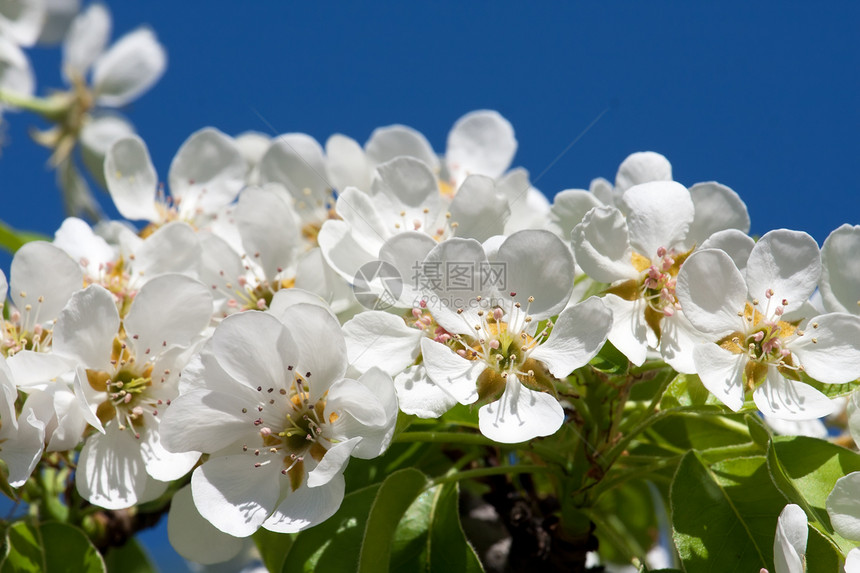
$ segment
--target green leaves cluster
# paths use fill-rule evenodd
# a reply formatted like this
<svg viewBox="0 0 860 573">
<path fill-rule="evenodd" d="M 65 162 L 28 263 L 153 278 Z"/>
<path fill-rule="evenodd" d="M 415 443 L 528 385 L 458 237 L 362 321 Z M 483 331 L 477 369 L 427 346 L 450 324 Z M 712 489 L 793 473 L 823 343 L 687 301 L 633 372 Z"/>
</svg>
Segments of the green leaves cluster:
<svg viewBox="0 0 860 573">
<path fill-rule="evenodd" d="M 377 573 L 385 572 L 476 573 L 484 571 L 473 549 L 466 539 L 459 521 L 458 501 L 459 485 L 455 482 L 433 486 L 428 477 L 419 470 L 407 468 L 392 473 L 380 483 L 361 488 L 347 494 L 339 511 L 322 524 L 291 537 L 261 533 L 254 536 L 269 571 L 288 573 L 300 573 L 322 570 L 334 572 Z"/>
</svg>

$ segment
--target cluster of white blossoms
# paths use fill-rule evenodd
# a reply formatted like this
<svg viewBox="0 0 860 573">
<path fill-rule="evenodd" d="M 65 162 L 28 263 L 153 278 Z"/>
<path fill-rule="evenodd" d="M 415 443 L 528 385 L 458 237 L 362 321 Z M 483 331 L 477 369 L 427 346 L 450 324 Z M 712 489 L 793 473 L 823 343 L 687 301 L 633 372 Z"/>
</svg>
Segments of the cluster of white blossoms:
<svg viewBox="0 0 860 573">
<path fill-rule="evenodd" d="M 376 129 L 364 146 L 338 133 L 322 146 L 306 134 L 228 136 L 211 127 L 196 132 L 179 148 L 162 185 L 144 142 L 132 133 L 119 137 L 106 149 L 103 176 L 116 207 L 127 220 L 90 225 L 77 218 L 66 219 L 51 242 L 31 242 L 17 252 L 11 267 L 2 332 L 0 457 L 7 463 L 13 487 L 24 483 L 44 453 L 80 450 L 75 481 L 80 496 L 105 509 L 123 509 L 162 496 L 171 481 L 190 475 L 190 485 L 175 495 L 169 519 L 170 537 L 181 554 L 203 563 L 230 559 L 259 527 L 290 534 L 330 518 L 344 499 L 344 470 L 351 457 L 370 459 L 384 453 L 394 436 L 398 413 L 434 419 L 460 403 L 476 409 L 480 432 L 495 442 L 518 443 L 553 434 L 571 417 L 569 378 L 610 344 L 637 366 L 652 358 L 699 379 L 730 411 L 755 410 L 782 420 L 808 420 L 829 414 L 835 406 L 816 386 L 852 382 L 860 373 L 860 226 L 836 229 L 820 251 L 814 239 L 801 231 L 775 230 L 753 241 L 746 207 L 733 190 L 712 181 L 687 187 L 672 180 L 671 164 L 659 153 L 635 153 L 621 163 L 614 184 L 597 178 L 588 190 L 562 190 L 550 206 L 522 169 L 509 169 L 518 144 L 510 123 L 494 111 L 475 111 L 455 122 L 441 157 L 418 131 L 399 125 Z M 113 52 L 147 34 L 139 30 L 98 57 L 105 44 L 68 47 L 66 68 L 70 81 L 79 83 L 90 66 L 103 104 L 117 103 L 119 85 L 108 77 Z M 72 25 L 86 39 L 107 38 L 104 9 L 95 4 Z"/>
</svg>

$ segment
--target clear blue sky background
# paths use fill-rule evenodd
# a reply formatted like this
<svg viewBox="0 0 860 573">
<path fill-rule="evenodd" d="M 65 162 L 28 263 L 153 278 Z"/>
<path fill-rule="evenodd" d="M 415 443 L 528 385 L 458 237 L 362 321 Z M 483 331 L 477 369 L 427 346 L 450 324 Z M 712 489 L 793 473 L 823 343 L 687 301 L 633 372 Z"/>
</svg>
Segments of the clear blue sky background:
<svg viewBox="0 0 860 573">
<path fill-rule="evenodd" d="M 339 5 L 331 2 L 299 2 L 202 0 L 130 2 L 112 1 L 115 37 L 147 22 L 168 49 L 169 71 L 158 85 L 126 111 L 149 146 L 159 175 L 164 179 L 175 151 L 191 132 L 210 124 L 232 135 L 247 130 L 310 133 L 322 142 L 336 131 L 364 142 L 374 127 L 401 122 L 421 130 L 441 153 L 451 124 L 465 112 L 480 108 L 497 109 L 513 123 L 520 146 L 514 162 L 537 176 L 605 110 L 603 117 L 536 183 L 549 197 L 565 188 L 585 188 L 597 175 L 612 179 L 619 163 L 632 151 L 655 150 L 669 157 L 677 180 L 687 185 L 713 179 L 734 188 L 747 203 L 756 235 L 781 226 L 807 231 L 820 242 L 841 223 L 860 224 L 860 183 L 857 176 L 860 135 L 860 4 L 846 2 L 823 5 L 796 2 L 754 6 L 739 2 L 705 3 L 575 3 L 475 2 L 465 7 L 453 2 Z M 0 165 L 1 218 L 16 227 L 53 233 L 63 217 L 51 175 L 45 171 L 46 152 L 26 140 L 31 117 L 10 114 Z M 59 52 L 40 49 L 32 52 L 41 90 L 59 85 Z M 181 563 L 164 548 L 163 528 L 146 540 L 168 571 L 180 571 Z"/>
</svg>

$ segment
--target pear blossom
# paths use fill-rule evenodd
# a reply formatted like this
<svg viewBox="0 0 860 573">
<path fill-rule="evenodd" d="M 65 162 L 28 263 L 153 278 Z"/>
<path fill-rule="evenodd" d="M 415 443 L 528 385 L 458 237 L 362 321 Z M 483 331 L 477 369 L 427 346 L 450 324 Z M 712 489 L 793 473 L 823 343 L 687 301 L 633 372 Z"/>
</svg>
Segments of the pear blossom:
<svg viewBox="0 0 860 573">
<path fill-rule="evenodd" d="M 672 181 L 672 166 L 665 157 L 655 152 L 638 152 L 630 155 L 619 166 L 614 186 L 603 178 L 592 180 L 589 190 L 577 189 L 567 189 L 556 194 L 551 208 L 551 229 L 565 239 L 569 237 L 573 228 L 581 222 L 591 208 L 605 206 L 616 207 L 626 215 L 628 207 L 623 198 L 624 193 L 633 186 L 658 181 Z M 717 182 L 700 182 L 688 188 L 694 207 L 694 214 L 683 245 L 689 248 L 700 244 L 714 233 L 726 229 L 737 229 L 745 233 L 749 231 L 750 221 L 745 204 L 733 190 Z"/>
<path fill-rule="evenodd" d="M 605 341 L 612 324 L 611 312 L 595 297 L 565 310 L 572 283 L 574 264 L 568 248 L 549 231 L 525 230 L 514 234 L 495 248 L 490 241 L 484 245 L 469 239 L 449 239 L 433 249 L 422 262 L 425 268 L 447 263 L 465 266 L 464 282 L 446 281 L 440 284 L 425 275 L 427 308 L 438 325 L 436 340 L 421 338 L 421 350 L 427 374 L 434 383 L 462 404 L 478 404 L 480 432 L 496 441 L 513 443 L 551 434 L 558 430 L 564 419 L 563 410 L 556 397 L 555 379 L 562 379 L 594 357 Z M 505 269 L 505 276 L 487 280 L 486 272 L 491 260 Z M 540 328 L 539 323 L 559 313 L 557 320 Z M 404 395 L 402 402 L 412 398 Z"/>
<path fill-rule="evenodd" d="M 448 197 L 454 196 L 469 175 L 482 175 L 496 180 L 497 190 L 503 194 L 511 208 L 510 216 L 506 217 L 505 234 L 529 228 L 544 228 L 550 208 L 547 198 L 529 183 L 528 172 L 520 168 L 507 171 L 518 147 L 511 124 L 497 112 L 489 110 L 478 110 L 466 114 L 457 121 L 449 133 L 446 154 L 440 159 L 422 134 L 408 126 L 394 125 L 376 129 L 363 148 L 351 138 L 338 134 L 332 135 L 326 143 L 327 172 L 332 185 L 341 192 L 352 186 L 365 192 L 371 188 L 375 169 L 397 157 L 409 157 L 419 160 L 430 168 L 440 193 Z"/>
<path fill-rule="evenodd" d="M 183 274 L 193 278 L 199 278 L 203 272 L 203 248 L 201 239 L 187 223 L 176 221 L 168 223 L 140 238 L 131 228 L 119 223 L 101 224 L 97 232 L 81 219 L 69 217 L 62 224 L 55 234 L 53 244 L 63 250 L 80 265 L 85 285 L 98 284 L 108 290 L 114 297 L 121 315 L 125 315 L 135 295 L 146 282 L 166 274 Z"/>
<path fill-rule="evenodd" d="M 469 113 L 457 120 L 448 135 L 446 152 L 442 161 L 436 155 L 426 138 L 418 131 L 403 125 L 393 125 L 376 129 L 363 148 L 351 138 L 338 134 L 331 136 L 326 143 L 327 170 L 335 187 L 341 191 L 351 186 L 364 190 L 368 189 L 375 168 L 382 164 L 400 156 L 412 157 L 425 163 L 438 176 L 444 192 L 451 195 L 470 174 L 484 175 L 495 179 L 504 174 L 510 165 L 518 145 L 511 124 L 497 112 L 489 110 L 478 110 Z"/>
<path fill-rule="evenodd" d="M 784 320 L 784 315 L 801 307 L 815 288 L 821 268 L 817 243 L 806 233 L 777 229 L 764 235 L 753 248 L 743 275 L 725 252 L 714 249 L 701 250 L 690 256 L 679 273 L 676 292 L 681 305 L 692 324 L 712 341 L 695 345 L 692 355 L 696 370 L 703 383 L 713 394 L 735 412 L 742 407 L 746 391 L 752 391 L 756 406 L 767 416 L 793 420 L 813 419 L 831 413 L 834 407 L 831 401 L 820 392 L 802 381 L 803 374 L 823 383 L 836 384 L 849 382 L 860 376 L 860 318 L 843 313 L 831 313 L 809 318 L 800 325 Z"/>
<path fill-rule="evenodd" d="M 414 268 L 437 242 L 456 236 L 485 240 L 504 231 L 504 222 L 510 212 L 508 204 L 491 179 L 480 175 L 470 176 L 463 184 L 453 200 L 439 193 L 436 180 L 428 166 L 420 161 L 409 157 L 399 157 L 379 166 L 369 194 L 350 187 L 339 196 L 335 208 L 341 219 L 326 221 L 320 231 L 319 242 L 322 254 L 331 267 L 347 281 L 353 282 L 359 269 L 365 264 L 381 260 L 394 265 L 404 279 L 414 274 Z M 417 289 L 413 281 L 403 280 L 404 292 L 397 306 L 411 308 Z"/>
<path fill-rule="evenodd" d="M 117 208 L 127 219 L 149 221 L 155 228 L 170 221 L 184 221 L 197 228 L 205 227 L 217 216 L 218 211 L 232 202 L 244 185 L 247 166 L 244 159 L 232 139 L 214 128 L 204 128 L 191 135 L 182 145 L 172 161 L 168 175 L 170 195 L 166 196 L 159 186 L 155 169 L 144 141 L 135 135 L 120 138 L 110 148 L 104 161 L 104 172 L 108 189 Z"/>
<path fill-rule="evenodd" d="M 172 454 L 163 449 L 159 427 L 163 413 L 178 394 L 178 380 L 181 370 L 203 339 L 201 335 L 208 323 L 213 302 L 207 288 L 193 279 L 180 275 L 163 275 L 146 283 L 132 301 L 127 314 L 121 318 L 112 294 L 99 285 L 92 285 L 74 295 L 58 319 L 54 331 L 54 352 L 76 363 L 75 393 L 86 406 L 86 419 L 98 432 L 87 437 L 77 463 L 76 484 L 81 495 L 93 503 L 109 509 L 121 509 L 156 497 L 165 491 L 167 481 L 181 477 L 194 465 L 199 453 Z"/>
<path fill-rule="evenodd" d="M 248 537 L 261 526 L 275 532 L 296 532 L 325 520 L 339 508 L 344 492 L 343 469 L 351 456 L 371 459 L 384 451 L 393 434 L 397 405 L 391 378 L 374 368 L 357 379 L 343 378 L 347 367 L 345 346 L 337 320 L 320 302 L 309 303 L 306 295 L 287 291 L 277 294 L 269 313 L 251 312 L 230 315 L 219 324 L 200 356 L 198 366 L 189 370 L 185 378 L 186 391 L 174 401 L 163 422 L 165 445 L 172 451 L 198 450 L 210 455 L 193 473 L 191 483 L 193 502 L 200 514 L 222 532 L 237 537 Z"/>
</svg>

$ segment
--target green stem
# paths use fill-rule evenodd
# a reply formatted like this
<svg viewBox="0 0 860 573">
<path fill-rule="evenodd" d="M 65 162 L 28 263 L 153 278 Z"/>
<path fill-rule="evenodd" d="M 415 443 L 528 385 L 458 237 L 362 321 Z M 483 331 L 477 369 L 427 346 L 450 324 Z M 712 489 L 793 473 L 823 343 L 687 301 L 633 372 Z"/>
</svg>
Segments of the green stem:
<svg viewBox="0 0 860 573">
<path fill-rule="evenodd" d="M 625 450 L 634 438 L 654 423 L 666 417 L 673 415 L 679 415 L 702 414 L 720 416 L 724 415 L 724 411 L 716 410 L 711 406 L 683 406 L 681 407 L 668 409 L 659 411 L 647 417 L 630 430 L 624 432 L 624 436 L 613 446 L 606 451 L 602 456 L 603 460 L 608 460 L 610 464 Z"/>
<path fill-rule="evenodd" d="M 47 118 L 55 118 L 62 115 L 69 107 L 69 98 L 59 94 L 46 98 L 33 97 L 4 90 L 0 90 L 0 101 L 15 107 L 36 113 Z"/>
<path fill-rule="evenodd" d="M 547 473 L 555 471 L 553 467 L 540 465 L 514 465 L 510 466 L 498 466 L 462 471 L 456 473 L 435 478 L 428 484 L 427 490 L 438 485 L 470 479 L 475 479 L 489 476 L 526 473 Z"/>
</svg>

